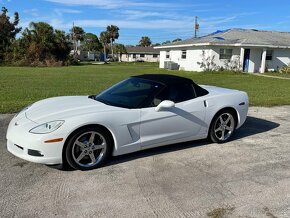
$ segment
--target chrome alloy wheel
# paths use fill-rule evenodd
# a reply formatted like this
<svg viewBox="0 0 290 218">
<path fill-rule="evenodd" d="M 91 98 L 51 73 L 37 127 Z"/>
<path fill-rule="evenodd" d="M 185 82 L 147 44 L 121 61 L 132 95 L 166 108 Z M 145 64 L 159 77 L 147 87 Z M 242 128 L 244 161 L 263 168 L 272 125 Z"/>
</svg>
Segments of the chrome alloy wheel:
<svg viewBox="0 0 290 218">
<path fill-rule="evenodd" d="M 80 135 L 74 142 L 72 148 L 72 156 L 74 160 L 79 166 L 86 167 L 92 167 L 98 164 L 103 158 L 107 148 L 107 143 L 105 137 L 99 133 L 94 131 L 89 131 L 91 132 L 86 132 Z"/>
<path fill-rule="evenodd" d="M 233 116 L 229 113 L 222 113 L 216 120 L 216 121 L 214 125 L 214 133 L 217 139 L 221 141 L 226 141 L 232 134 L 234 130 L 235 126 L 235 121 Z"/>
</svg>

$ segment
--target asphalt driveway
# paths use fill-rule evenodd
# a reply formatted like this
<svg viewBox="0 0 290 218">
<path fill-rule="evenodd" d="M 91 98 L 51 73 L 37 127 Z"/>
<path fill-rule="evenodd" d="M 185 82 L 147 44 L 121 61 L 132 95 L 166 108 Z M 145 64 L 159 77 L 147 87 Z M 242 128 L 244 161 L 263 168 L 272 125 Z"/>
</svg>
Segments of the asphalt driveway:
<svg viewBox="0 0 290 218">
<path fill-rule="evenodd" d="M 6 149 L 5 132 L 12 115 L 0 115 L 0 217 L 290 217 L 290 106 L 270 108 L 250 108 L 249 116 L 245 124 L 236 134 L 231 142 L 224 144 L 211 144 L 206 141 L 201 141 L 172 145 L 117 157 L 110 161 L 105 167 L 88 172 L 76 171 L 64 171 L 43 165 L 26 162 L 9 154 Z"/>
</svg>

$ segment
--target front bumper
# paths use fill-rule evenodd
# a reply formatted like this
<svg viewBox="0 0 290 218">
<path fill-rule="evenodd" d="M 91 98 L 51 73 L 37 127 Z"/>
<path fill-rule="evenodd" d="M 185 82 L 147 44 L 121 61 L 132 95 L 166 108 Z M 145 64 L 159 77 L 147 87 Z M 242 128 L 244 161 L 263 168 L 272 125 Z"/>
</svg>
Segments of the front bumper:
<svg viewBox="0 0 290 218">
<path fill-rule="evenodd" d="M 7 138 L 7 148 L 9 152 L 18 157 L 25 160 L 37 163 L 46 164 L 62 164 L 62 153 L 64 141 L 52 143 L 44 143 L 44 141 L 55 138 L 60 138 L 60 135 L 54 133 L 48 134 L 35 134 L 29 133 L 29 130 L 38 125 L 32 121 L 27 119 L 25 115 L 21 114 L 13 118 L 10 123 L 8 127 L 6 138 Z"/>
<path fill-rule="evenodd" d="M 38 156 L 30 155 L 28 151 L 31 148 L 20 146 L 22 145 L 15 144 L 11 141 L 7 140 L 7 148 L 9 152 L 16 156 L 20 158 L 31 162 L 51 165 L 56 164 L 61 164 L 62 162 L 62 157 L 52 156 L 48 153 L 50 152 L 44 152 L 44 150 L 43 149 L 35 150 L 32 151 L 39 151 L 39 153 L 43 156 Z M 56 154 L 51 154 L 54 155 Z"/>
</svg>

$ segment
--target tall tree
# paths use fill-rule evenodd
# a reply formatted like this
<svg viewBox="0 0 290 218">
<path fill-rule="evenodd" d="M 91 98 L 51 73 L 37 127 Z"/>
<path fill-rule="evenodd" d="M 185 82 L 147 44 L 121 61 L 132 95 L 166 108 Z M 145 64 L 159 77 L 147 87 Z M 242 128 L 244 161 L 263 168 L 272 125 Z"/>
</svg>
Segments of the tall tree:
<svg viewBox="0 0 290 218">
<path fill-rule="evenodd" d="M 147 36 L 142 36 L 139 42 L 139 46 L 144 47 L 148 47 L 152 44 L 151 39 Z"/>
<path fill-rule="evenodd" d="M 109 36 L 110 40 L 110 44 L 111 50 L 112 58 L 114 58 L 113 45 L 114 41 L 119 38 L 119 29 L 118 27 L 114 25 L 109 25 L 111 26 L 107 26 L 107 32 Z"/>
<path fill-rule="evenodd" d="M 72 37 L 72 39 L 74 47 L 74 55 L 76 55 L 78 50 L 78 45 L 79 41 L 82 41 L 84 37 L 85 32 L 82 27 L 76 26 L 72 26 L 74 27 L 70 30 Z"/>
<path fill-rule="evenodd" d="M 182 39 L 178 38 L 175 39 L 171 41 L 174 42 L 182 41 Z"/>
<path fill-rule="evenodd" d="M 162 44 L 158 43 L 157 43 L 150 45 L 154 47 L 155 46 L 160 46 Z"/>
<path fill-rule="evenodd" d="M 107 31 L 104 31 L 100 33 L 100 37 L 99 38 L 101 43 L 102 43 L 104 51 L 104 61 L 106 61 L 106 56 L 107 58 L 106 53 L 106 49 L 109 42 L 110 44 L 110 37 Z"/>
<path fill-rule="evenodd" d="M 161 44 L 164 45 L 172 42 L 169 40 L 166 41 Z"/>
<path fill-rule="evenodd" d="M 114 48 L 115 53 L 118 53 L 119 55 L 118 59 L 119 59 L 120 62 L 121 60 L 122 54 L 126 53 L 127 51 L 126 52 L 126 47 L 122 44 L 115 44 L 113 50 Z"/>
<path fill-rule="evenodd" d="M 56 30 L 55 29 L 54 38 L 54 48 L 55 46 L 54 53 L 57 60 L 65 60 L 67 59 L 69 54 L 71 50 L 70 44 L 68 38 L 67 40 L 67 36 L 64 31 Z"/>
<path fill-rule="evenodd" d="M 17 33 L 19 33 L 21 30 L 22 29 L 17 27 L 19 22 L 19 16 L 18 12 L 15 12 L 14 15 L 14 19 L 11 23 L 10 18 L 7 14 L 8 12 L 8 10 L 4 7 L 2 7 L 2 10 L 0 16 L 0 62 L 3 60 L 4 54 L 15 38 Z"/>
<path fill-rule="evenodd" d="M 82 49 L 86 51 L 98 51 L 100 50 L 102 46 L 98 38 L 95 34 L 91 33 L 85 33 L 83 38 L 82 45 Z"/>
<path fill-rule="evenodd" d="M 68 40 L 64 32 L 59 30 L 54 30 L 53 27 L 46 23 L 42 22 L 37 23 L 33 22 L 28 26 L 30 27 L 25 29 L 21 37 L 13 43 L 13 48 L 11 52 L 11 55 L 15 60 L 12 61 L 22 61 L 27 65 L 31 64 L 38 65 L 49 65 L 58 62 L 64 63 L 68 60 L 70 51 L 70 45 Z"/>
<path fill-rule="evenodd" d="M 40 22 L 36 23 L 35 22 L 31 22 L 28 29 L 27 29 L 23 32 L 28 35 L 28 41 L 30 41 L 28 49 L 29 56 L 33 59 L 41 61 L 43 61 L 50 56 L 51 56 L 51 51 L 55 50 L 54 49 L 54 38 L 55 36 L 53 27 L 48 24 L 44 22 Z"/>
</svg>

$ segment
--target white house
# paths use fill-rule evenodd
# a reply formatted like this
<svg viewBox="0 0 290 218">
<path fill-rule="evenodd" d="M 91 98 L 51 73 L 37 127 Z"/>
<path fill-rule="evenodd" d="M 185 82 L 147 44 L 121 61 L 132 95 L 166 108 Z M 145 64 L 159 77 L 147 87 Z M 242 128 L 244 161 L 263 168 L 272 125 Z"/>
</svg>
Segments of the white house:
<svg viewBox="0 0 290 218">
<path fill-rule="evenodd" d="M 126 53 L 121 55 L 121 61 L 126 62 L 144 61 L 145 62 L 158 62 L 159 60 L 159 51 L 154 49 L 153 47 L 128 46 L 127 48 L 126 46 Z"/>
<path fill-rule="evenodd" d="M 100 59 L 100 52 L 93 52 L 89 51 L 77 50 L 76 52 L 76 56 L 78 60 L 83 61 L 92 61 Z M 75 53 L 74 49 L 73 51 L 72 49 L 69 54 L 73 56 Z"/>
<path fill-rule="evenodd" d="M 228 68 L 234 66 L 245 72 L 258 72 L 263 73 L 266 71 L 274 71 L 290 63 L 290 33 L 286 32 L 279 32 L 239 29 L 231 29 L 224 31 L 218 31 L 212 34 L 203 37 L 195 38 L 159 46 L 154 48 L 160 50 L 160 68 L 167 68 L 175 64 L 180 70 L 193 71 L 203 71 L 204 69 L 201 63 L 207 64 L 208 66 L 213 68 L 218 67 Z"/>
</svg>

